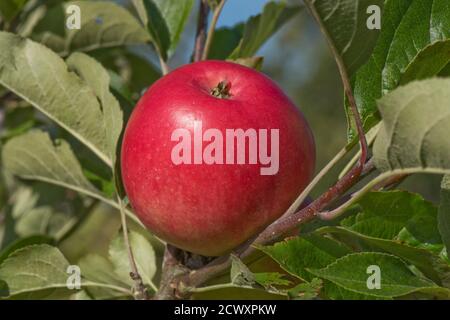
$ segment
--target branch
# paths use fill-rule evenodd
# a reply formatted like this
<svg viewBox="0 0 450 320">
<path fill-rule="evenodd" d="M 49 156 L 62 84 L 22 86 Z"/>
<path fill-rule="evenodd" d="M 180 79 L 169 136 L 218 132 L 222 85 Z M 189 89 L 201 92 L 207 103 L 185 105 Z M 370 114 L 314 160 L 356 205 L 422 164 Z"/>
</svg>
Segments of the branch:
<svg viewBox="0 0 450 320">
<path fill-rule="evenodd" d="M 217 22 L 223 8 L 225 4 L 226 0 L 221 0 L 220 2 L 214 10 L 212 20 L 210 26 L 209 25 L 207 36 L 202 55 L 201 60 L 206 60 L 208 57 L 209 51 L 214 37 L 214 33 Z"/>
<path fill-rule="evenodd" d="M 180 263 L 180 257 L 183 253 L 183 251 L 177 248 L 167 244 L 165 249 L 162 268 L 162 272 L 160 284 L 159 289 L 155 295 L 152 299 L 155 300 L 164 300 L 180 298 L 177 291 L 178 285 L 176 282 L 176 278 L 186 274 L 190 271 Z"/>
<path fill-rule="evenodd" d="M 352 168 L 346 175 L 327 191 L 305 208 L 291 215 L 283 216 L 279 219 L 270 225 L 253 241 L 247 242 L 233 252 L 237 256 L 242 259 L 247 257 L 254 252 L 256 246 L 272 244 L 276 241 L 283 235 L 295 228 L 309 222 L 318 216 L 319 212 L 336 200 L 374 169 L 373 162 L 369 161 L 364 169 L 358 165 Z M 199 270 L 195 270 L 181 280 L 185 286 L 192 287 L 196 287 L 206 282 L 230 267 L 231 263 L 229 256 L 222 256 L 212 262 Z"/>
<path fill-rule="evenodd" d="M 204 50 L 206 35 L 207 22 L 209 13 L 209 7 L 206 0 L 200 0 L 200 4 L 199 11 L 197 27 L 196 37 L 193 56 L 193 61 L 196 62 L 201 60 L 203 50 Z"/>
<path fill-rule="evenodd" d="M 345 147 L 340 150 L 328 164 L 319 172 L 309 184 L 302 192 L 282 217 L 287 216 L 293 214 L 301 205 L 312 190 L 329 171 L 351 150 Z"/>
<path fill-rule="evenodd" d="M 120 206 L 120 211 L 121 221 L 123 232 L 124 238 L 124 242 L 127 252 L 130 265 L 131 272 L 130 273 L 130 277 L 134 280 L 135 284 L 133 291 L 133 295 L 136 300 L 147 300 L 148 298 L 147 292 L 137 268 L 131 246 L 129 241 L 127 224 L 125 210 L 124 205 L 122 200 L 118 195 L 118 202 Z"/>
<path fill-rule="evenodd" d="M 334 45 L 328 32 L 324 25 L 322 24 L 321 19 L 316 10 L 311 6 L 307 6 L 310 10 L 311 13 L 318 23 L 321 30 L 327 40 L 328 44 L 337 64 L 343 85 L 345 94 L 348 100 L 358 133 L 361 150 L 361 155 L 359 165 L 362 169 L 367 159 L 368 155 L 368 147 L 366 139 L 363 125 L 355 99 L 353 95 L 352 88 L 346 68 L 341 56 Z"/>
</svg>

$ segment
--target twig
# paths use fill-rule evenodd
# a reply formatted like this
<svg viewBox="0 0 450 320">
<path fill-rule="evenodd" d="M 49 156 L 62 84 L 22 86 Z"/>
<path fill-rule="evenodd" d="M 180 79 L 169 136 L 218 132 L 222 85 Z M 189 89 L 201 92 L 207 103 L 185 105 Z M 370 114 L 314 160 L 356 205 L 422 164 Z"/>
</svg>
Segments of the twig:
<svg viewBox="0 0 450 320">
<path fill-rule="evenodd" d="M 202 55 L 201 60 L 206 60 L 208 57 L 209 51 L 214 37 L 214 33 L 216 25 L 222 10 L 225 4 L 226 0 L 221 0 L 220 2 L 214 10 L 212 18 L 208 31 Z"/>
<path fill-rule="evenodd" d="M 364 175 L 369 173 L 373 168 L 373 163 L 369 161 L 366 169 L 356 166 L 332 187 L 309 205 L 303 209 L 291 215 L 282 217 L 270 225 L 249 245 L 243 246 L 233 252 L 242 259 L 247 257 L 255 251 L 255 246 L 271 244 L 280 238 L 279 237 L 295 228 L 312 220 L 317 216 L 319 212 L 328 206 L 337 199 L 358 182 Z M 206 282 L 216 275 L 226 270 L 232 264 L 228 256 L 224 256 L 218 258 L 209 264 L 202 268 L 192 272 L 183 280 L 187 286 L 196 287 Z"/>
<path fill-rule="evenodd" d="M 174 282 L 176 278 L 186 274 L 190 271 L 180 263 L 180 256 L 183 252 L 179 249 L 167 244 L 165 250 L 164 254 L 162 272 L 160 284 L 158 291 L 152 299 L 155 300 L 160 300 L 173 299 L 178 298 L 178 291 L 177 293 L 178 284 Z"/>
<path fill-rule="evenodd" d="M 160 49 L 156 49 L 159 60 L 162 73 L 162 75 L 165 75 L 169 73 L 170 71 L 170 69 L 168 65 L 164 59 L 163 59 L 161 54 L 159 50 Z"/>
<path fill-rule="evenodd" d="M 360 200 L 363 195 L 372 190 L 378 185 L 393 176 L 391 172 L 387 172 L 380 175 L 376 177 L 368 183 L 361 189 L 353 194 L 351 196 L 349 200 L 337 208 L 330 211 L 325 211 L 318 214 L 321 219 L 326 220 L 331 220 L 336 218 L 345 212 L 349 208 L 353 205 Z"/>
<path fill-rule="evenodd" d="M 310 5 L 306 2 L 307 6 L 314 17 L 318 23 L 321 30 L 327 40 L 329 46 L 335 59 L 340 74 L 344 89 L 345 94 L 347 97 L 355 123 L 357 131 L 359 138 L 361 150 L 361 155 L 359 163 L 361 169 L 364 165 L 368 156 L 368 147 L 362 122 L 352 90 L 352 88 L 346 68 L 341 56 L 334 45 L 328 32 L 322 22 L 317 12 L 314 7 Z"/>
<path fill-rule="evenodd" d="M 345 147 L 340 150 L 328 164 L 318 173 L 310 183 L 302 192 L 290 207 L 285 213 L 283 217 L 293 214 L 300 206 L 313 189 L 320 181 L 334 166 L 336 164 L 349 152 L 349 148 Z"/>
<path fill-rule="evenodd" d="M 198 19 L 196 35 L 193 57 L 193 61 L 196 62 L 201 60 L 203 50 L 204 50 L 206 35 L 207 22 L 209 13 L 209 5 L 207 4 L 207 0 L 200 0 L 200 5 Z"/>
<path fill-rule="evenodd" d="M 127 252 L 130 265 L 131 272 L 130 273 L 130 277 L 134 280 L 135 284 L 133 291 L 133 295 L 136 300 L 144 300 L 148 299 L 147 291 L 145 286 L 139 273 L 137 267 L 132 250 L 129 240 L 128 234 L 127 221 L 126 222 L 125 208 L 122 200 L 119 196 L 117 197 L 120 208 L 121 221 L 123 232 L 124 238 L 124 242 Z"/>
</svg>

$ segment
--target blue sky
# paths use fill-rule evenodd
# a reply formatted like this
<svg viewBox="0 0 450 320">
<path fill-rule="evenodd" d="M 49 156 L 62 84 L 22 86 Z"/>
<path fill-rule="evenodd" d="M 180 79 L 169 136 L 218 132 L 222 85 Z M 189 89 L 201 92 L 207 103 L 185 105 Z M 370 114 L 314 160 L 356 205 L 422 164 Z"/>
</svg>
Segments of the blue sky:
<svg viewBox="0 0 450 320">
<path fill-rule="evenodd" d="M 246 21 L 249 16 L 255 15 L 261 12 L 265 4 L 270 1 L 266 0 L 228 0 L 226 4 L 223 9 L 222 13 L 218 22 L 218 26 L 231 26 L 239 22 Z"/>
</svg>

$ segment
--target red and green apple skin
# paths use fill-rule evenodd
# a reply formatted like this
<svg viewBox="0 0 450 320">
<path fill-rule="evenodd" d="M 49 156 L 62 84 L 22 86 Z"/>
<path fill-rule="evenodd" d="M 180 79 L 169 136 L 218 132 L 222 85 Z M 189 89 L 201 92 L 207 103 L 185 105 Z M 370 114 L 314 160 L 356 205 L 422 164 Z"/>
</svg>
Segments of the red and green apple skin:
<svg viewBox="0 0 450 320">
<path fill-rule="evenodd" d="M 315 161 L 315 147 L 312 133 L 301 112 L 271 79 L 259 72 L 244 66 L 230 62 L 209 60 L 186 65 L 176 69 L 153 84 L 142 97 L 133 111 L 125 130 L 121 152 L 121 172 L 126 193 L 136 214 L 146 227 L 158 237 L 177 247 L 193 253 L 208 256 L 218 256 L 226 253 L 264 229 L 269 224 L 281 216 L 312 178 Z M 201 121 L 204 131 L 210 128 L 218 129 L 225 135 L 226 129 L 279 129 L 279 169 L 275 175 L 261 175 L 261 164 L 174 164 L 171 157 L 172 150 L 177 143 L 170 140 L 174 129 L 186 128 L 194 136 L 194 121 Z M 229 83 L 231 96 L 227 98 L 216 98 L 210 91 L 222 81 Z M 209 143 L 204 141 L 203 148 Z"/>
</svg>

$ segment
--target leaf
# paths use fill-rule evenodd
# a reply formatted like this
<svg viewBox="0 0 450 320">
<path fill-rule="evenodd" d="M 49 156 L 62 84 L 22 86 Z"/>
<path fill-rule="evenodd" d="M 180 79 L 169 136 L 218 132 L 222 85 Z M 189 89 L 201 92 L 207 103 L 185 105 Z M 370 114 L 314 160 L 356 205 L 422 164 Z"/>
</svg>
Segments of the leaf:
<svg viewBox="0 0 450 320">
<path fill-rule="evenodd" d="M 447 0 L 432 0 L 428 1 L 418 0 L 387 0 L 384 6 L 381 31 L 372 55 L 366 64 L 358 70 L 353 80 L 354 95 L 364 123 L 364 128 L 368 130 L 380 121 L 377 110 L 376 101 L 384 95 L 396 88 L 400 83 L 403 75 L 413 64 L 415 70 L 420 69 L 421 52 L 437 42 L 450 39 L 450 12 Z M 355 135 L 355 128 L 353 123 L 349 132 L 349 139 L 352 140 Z M 426 76 L 432 76 L 429 72 Z"/>
<path fill-rule="evenodd" d="M 380 130 L 373 149 L 375 166 L 381 171 L 394 174 L 424 172 L 445 174 L 450 172 L 450 141 L 448 137 L 448 129 L 450 125 L 450 79 L 431 79 L 411 83 L 392 92 L 379 101 L 379 107 L 383 120 Z"/>
<path fill-rule="evenodd" d="M 143 236 L 137 232 L 131 231 L 129 234 L 129 240 L 137 267 L 138 271 L 140 274 L 144 283 L 145 284 L 151 286 L 153 290 L 156 288 L 153 282 L 153 278 L 156 272 L 156 259 L 154 250 L 150 242 Z M 134 283 L 130 276 L 131 267 L 130 269 L 129 260 L 122 233 L 119 233 L 111 242 L 109 249 L 109 255 L 114 267 L 115 272 L 121 281 L 130 285 Z"/>
<path fill-rule="evenodd" d="M 61 4 L 62 8 L 58 6 L 51 9 L 44 21 L 47 19 L 51 21 L 57 19 L 58 25 L 57 30 L 65 30 L 65 34 L 61 35 L 50 33 L 42 33 L 40 39 L 41 42 L 62 55 L 66 55 L 74 51 L 81 51 L 86 52 L 101 48 L 105 48 L 136 44 L 143 44 L 149 41 L 148 34 L 135 18 L 124 8 L 110 1 L 72 1 Z M 69 6 L 77 5 L 80 9 L 80 29 L 68 29 L 64 24 L 69 16 L 66 12 Z M 39 28 L 38 24 L 37 29 L 49 30 L 47 28 Z"/>
<path fill-rule="evenodd" d="M 75 292 L 68 289 L 66 283 L 69 275 L 66 272 L 69 264 L 63 255 L 57 248 L 44 244 L 28 246 L 15 251 L 0 265 L 0 279 L 7 283 L 10 296 L 16 296 L 20 294 L 20 298 L 37 299 L 52 295 L 66 296 Z"/>
<path fill-rule="evenodd" d="M 269 272 L 265 273 L 254 273 L 254 275 L 255 282 L 264 287 L 270 287 L 274 285 L 285 286 L 286 286 L 292 283 L 288 280 L 284 278 L 285 275 L 275 272 Z"/>
<path fill-rule="evenodd" d="M 115 163 L 117 143 L 122 130 L 123 122 L 123 114 L 118 102 L 114 96 L 109 90 L 110 82 L 110 77 L 108 73 L 98 62 L 86 55 L 81 53 L 73 53 L 67 60 L 67 64 L 71 70 L 75 71 L 93 90 L 95 94 L 98 98 L 101 104 L 102 108 L 104 126 L 106 133 L 107 143 L 110 157 L 113 163 Z"/>
<path fill-rule="evenodd" d="M 264 58 L 260 56 L 255 56 L 257 57 L 241 58 L 234 60 L 229 60 L 229 61 L 246 66 L 247 67 L 255 69 L 259 71 L 262 69 Z"/>
<path fill-rule="evenodd" d="M 234 60 L 241 58 L 246 58 L 254 56 L 258 50 L 276 31 L 280 29 L 283 24 L 300 11 L 300 7 L 297 6 L 293 7 L 287 7 L 285 3 L 269 2 L 264 7 L 262 14 L 251 17 L 246 23 L 244 28 L 243 37 L 239 44 L 228 58 Z"/>
<path fill-rule="evenodd" d="M 93 254 L 89 254 L 81 258 L 78 263 L 83 277 L 89 281 L 95 283 L 112 285 L 126 289 L 130 287 L 128 284 L 121 281 L 118 275 L 114 272 L 114 268 L 111 262 L 107 259 L 99 255 Z M 120 296 L 123 296 L 123 293 L 110 288 L 98 287 L 86 287 L 85 289 L 97 299 L 108 299 Z"/>
<path fill-rule="evenodd" d="M 302 283 L 291 289 L 287 292 L 289 298 L 293 300 L 309 300 L 313 299 L 317 297 L 323 285 L 323 283 L 321 279 L 315 278 L 310 282 Z"/>
<path fill-rule="evenodd" d="M 101 193 L 96 189 L 92 185 L 84 176 L 81 167 L 67 142 L 60 140 L 52 141 L 47 133 L 39 130 L 34 130 L 27 133 L 9 140 L 5 145 L 2 152 L 3 158 L 3 163 L 6 169 L 13 174 L 25 179 L 37 180 L 50 183 L 74 190 L 92 197 L 103 200 Z"/>
<path fill-rule="evenodd" d="M 439 74 L 450 62 L 450 39 L 447 40 L 437 41 L 429 45 L 419 52 L 412 62 L 407 67 L 405 71 L 403 71 L 400 80 L 400 85 L 406 84 L 414 80 L 420 80 L 432 77 Z"/>
<path fill-rule="evenodd" d="M 255 276 L 241 260 L 236 256 L 232 254 L 231 257 L 231 272 L 230 270 L 231 283 L 238 286 L 250 286 L 252 287 L 256 285 L 256 280 Z"/>
<path fill-rule="evenodd" d="M 361 212 L 354 216 L 352 223 L 344 222 L 344 225 L 354 231 L 368 236 L 385 239 L 393 239 L 397 237 L 402 229 L 405 228 L 418 240 L 425 243 L 440 243 L 441 241 L 437 227 L 437 208 L 431 203 L 423 199 L 422 196 L 404 191 L 397 190 L 386 192 L 371 192 L 365 195 L 358 203 L 361 208 Z"/>
<path fill-rule="evenodd" d="M 8 0 L 6 1 L 0 1 L 0 15 L 7 21 L 9 21 L 13 19 L 22 9 L 26 4 L 29 0 Z"/>
<path fill-rule="evenodd" d="M 333 240 L 322 237 L 318 241 L 318 237 L 311 238 L 311 242 L 304 238 L 300 237 L 295 237 L 277 243 L 272 246 L 258 247 L 258 249 L 262 251 L 279 263 L 281 267 L 291 274 L 307 281 L 311 281 L 313 278 L 306 268 L 318 268 L 323 267 L 340 257 L 350 252 L 349 250 L 344 248 L 335 241 Z"/>
<path fill-rule="evenodd" d="M 0 252 L 0 266 L 4 260 L 12 253 L 17 250 L 31 245 L 42 244 L 47 244 L 52 245 L 53 241 L 50 237 L 39 235 L 37 236 L 32 236 L 19 239 L 10 244 Z"/>
<path fill-rule="evenodd" d="M 333 263 L 322 269 L 309 269 L 310 272 L 317 276 L 328 280 L 348 290 L 364 294 L 390 298 L 404 295 L 426 288 L 430 288 L 437 287 L 434 283 L 426 279 L 417 277 L 402 260 L 394 256 L 382 253 L 373 253 L 366 252 L 362 253 L 357 253 L 348 255 L 337 260 Z M 368 267 L 373 265 L 379 267 L 381 272 L 380 282 L 381 286 L 380 289 L 369 289 L 367 283 L 369 275 L 367 271 Z"/>
<path fill-rule="evenodd" d="M 379 33 L 379 29 L 368 29 L 367 22 L 370 16 L 366 10 L 371 6 L 376 5 L 382 10 L 384 6 L 384 0 L 344 0 L 340 1 L 316 0 L 304 0 L 305 4 L 319 23 L 329 42 L 341 59 L 346 69 L 348 76 L 351 77 L 359 67 L 365 63 L 369 58 L 376 43 Z"/>
<path fill-rule="evenodd" d="M 244 28 L 244 23 L 239 23 L 232 27 L 222 27 L 215 30 L 210 50 L 208 55 L 208 59 L 225 60 L 233 51 L 239 44 L 243 36 Z"/>
<path fill-rule="evenodd" d="M 450 175 L 445 175 L 442 181 L 441 188 L 441 201 L 439 209 L 438 218 L 438 225 L 441 236 L 446 248 L 447 252 L 447 256 L 450 256 Z"/>
<path fill-rule="evenodd" d="M 53 52 L 45 47 L 32 41 L 24 39 L 10 33 L 0 32 L 0 47 L 3 48 L 0 54 L 0 84 L 4 86 L 31 104 L 66 130 L 86 146 L 108 165 L 112 167 L 112 161 L 108 155 L 107 133 L 104 124 L 101 107 L 92 89 L 75 74 L 68 71 L 65 62 Z"/>
<path fill-rule="evenodd" d="M 145 18 L 141 18 L 145 23 L 153 42 L 164 60 L 167 60 L 168 56 L 173 53 L 180 39 L 194 2 L 193 0 L 186 0 L 182 1 L 176 0 L 142 0 L 140 1 L 134 1 L 140 16 L 143 16 L 142 10 L 142 6 L 139 2 L 143 1 L 143 5 L 145 9 L 146 14 Z"/>
<path fill-rule="evenodd" d="M 397 241 L 381 239 L 366 236 L 350 230 L 340 227 L 324 227 L 315 231 L 319 234 L 331 234 L 340 241 L 357 250 L 383 252 L 397 256 L 415 266 L 427 277 L 440 285 L 450 286 L 450 266 L 438 256 L 429 251 L 423 249 L 417 248 L 403 244 Z"/>
</svg>

